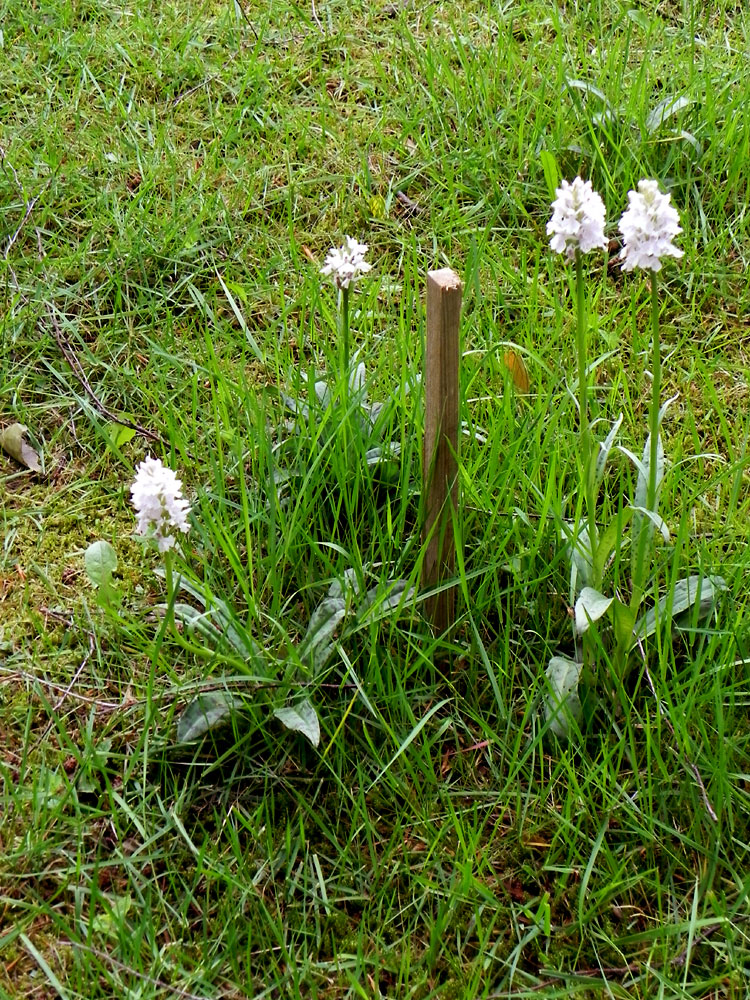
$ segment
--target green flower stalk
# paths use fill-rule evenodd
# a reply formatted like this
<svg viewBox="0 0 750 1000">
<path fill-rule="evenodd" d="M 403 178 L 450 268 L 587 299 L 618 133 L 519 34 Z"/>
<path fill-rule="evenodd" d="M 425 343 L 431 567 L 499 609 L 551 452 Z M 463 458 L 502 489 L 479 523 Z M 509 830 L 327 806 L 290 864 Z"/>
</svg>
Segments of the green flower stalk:
<svg viewBox="0 0 750 1000">
<path fill-rule="evenodd" d="M 372 265 L 364 260 L 364 256 L 369 249 L 368 245 L 359 243 L 352 237 L 346 235 L 344 245 L 330 250 L 321 271 L 322 275 L 331 277 L 340 294 L 340 329 L 344 384 L 348 392 L 350 359 L 349 330 L 349 297 L 352 284 L 356 283 L 361 275 L 371 270 Z"/>
<path fill-rule="evenodd" d="M 591 182 L 576 177 L 572 184 L 564 180 L 556 192 L 556 200 L 552 203 L 553 215 L 547 226 L 551 249 L 565 255 L 566 259 L 575 263 L 577 312 L 576 347 L 578 370 L 579 418 L 582 464 L 583 498 L 591 558 L 592 575 L 597 564 L 596 555 L 597 539 L 595 481 L 596 457 L 594 453 L 588 412 L 587 329 L 586 302 L 582 255 L 594 249 L 606 249 L 607 241 L 604 233 L 605 207 L 601 198 L 593 189 Z M 581 534 L 580 525 L 576 525 L 575 545 L 580 544 Z M 602 580 L 592 579 L 591 584 L 598 589 Z"/>
<path fill-rule="evenodd" d="M 659 326 L 658 274 L 664 257 L 680 258 L 684 253 L 672 244 L 673 238 L 682 232 L 677 211 L 670 203 L 671 195 L 660 192 L 657 180 L 640 180 L 637 191 L 630 191 L 628 195 L 629 206 L 621 218 L 620 226 L 624 247 L 620 257 L 623 271 L 638 269 L 651 270 L 652 388 L 649 416 L 649 445 L 646 502 L 648 511 L 657 514 L 659 485 L 658 474 L 660 397 L 661 391 L 661 360 Z M 638 607 L 644 594 L 646 572 L 655 525 L 648 519 L 644 519 L 635 541 L 636 546 L 633 568 L 631 607 Z"/>
<path fill-rule="evenodd" d="M 597 589 L 601 587 L 601 580 L 596 578 L 595 568 L 598 564 L 595 555 L 597 547 L 596 507 L 595 484 L 596 456 L 594 452 L 588 410 L 587 332 L 586 301 L 581 250 L 577 250 L 575 257 L 577 312 L 576 342 L 577 346 L 580 435 L 583 470 L 583 488 L 589 543 L 592 561 L 592 576 L 591 585 Z"/>
</svg>

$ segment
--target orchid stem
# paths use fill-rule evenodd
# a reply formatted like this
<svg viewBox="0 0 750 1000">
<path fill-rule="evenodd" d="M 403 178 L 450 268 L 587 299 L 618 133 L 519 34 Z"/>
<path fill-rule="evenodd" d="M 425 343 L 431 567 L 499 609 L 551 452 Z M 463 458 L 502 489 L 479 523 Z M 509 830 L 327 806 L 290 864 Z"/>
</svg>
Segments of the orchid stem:
<svg viewBox="0 0 750 1000">
<path fill-rule="evenodd" d="M 588 411 L 587 354 L 587 317 L 582 255 L 580 250 L 576 250 L 575 261 L 577 312 L 577 327 L 576 331 L 578 370 L 580 438 L 583 475 L 583 488 L 586 523 L 587 521 L 592 567 L 592 584 L 595 589 L 600 589 L 601 583 L 597 569 L 596 550 L 597 546 L 596 510 L 594 489 L 595 471 L 591 432 Z"/>
<path fill-rule="evenodd" d="M 651 276 L 652 376 L 652 390 L 649 417 L 649 429 L 650 441 L 646 507 L 650 512 L 657 513 L 659 431 L 659 419 L 661 384 L 661 362 L 659 324 L 658 278 L 655 272 Z M 639 606 L 645 592 L 645 575 L 648 556 L 655 525 L 645 515 L 641 515 L 641 524 L 636 543 L 636 557 L 634 566 L 631 605 L 634 609 Z"/>
<path fill-rule="evenodd" d="M 658 461 L 659 417 L 661 386 L 661 365 L 659 327 L 658 277 L 654 271 L 651 280 L 652 357 L 652 394 L 649 423 L 650 435 L 650 453 L 648 495 L 648 509 L 656 512 Z"/>
<path fill-rule="evenodd" d="M 341 330 L 343 361 L 343 371 L 346 389 L 348 396 L 349 372 L 349 299 L 350 289 L 347 287 L 341 289 Z"/>
<path fill-rule="evenodd" d="M 173 557 L 172 552 L 168 550 L 164 555 L 165 576 L 167 593 L 166 626 L 175 630 L 174 613 L 174 606 L 176 599 L 176 595 L 174 587 L 173 566 Z"/>
</svg>

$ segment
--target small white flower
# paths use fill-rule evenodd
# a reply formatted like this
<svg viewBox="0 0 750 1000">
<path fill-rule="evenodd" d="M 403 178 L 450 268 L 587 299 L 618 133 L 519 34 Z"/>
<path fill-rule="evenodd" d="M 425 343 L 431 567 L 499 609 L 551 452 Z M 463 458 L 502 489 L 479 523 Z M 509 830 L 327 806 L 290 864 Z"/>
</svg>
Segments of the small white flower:
<svg viewBox="0 0 750 1000">
<path fill-rule="evenodd" d="M 561 187 L 556 190 L 556 200 L 552 203 L 553 215 L 547 226 L 547 234 L 551 236 L 550 246 L 552 250 L 565 254 L 568 260 L 573 260 L 577 250 L 586 253 L 594 249 L 606 249 L 607 241 L 604 234 L 605 206 L 599 194 L 594 191 L 590 181 L 584 182 L 579 176 L 571 184 L 563 179 Z"/>
<path fill-rule="evenodd" d="M 662 267 L 661 259 L 666 256 L 683 257 L 683 252 L 672 244 L 672 238 L 682 232 L 677 211 L 670 203 L 671 195 L 662 193 L 656 180 L 640 180 L 637 191 L 628 192 L 629 206 L 620 220 L 619 228 L 623 237 L 624 247 L 620 255 L 622 270 L 629 271 L 635 268 L 649 269 L 657 273 Z"/>
<path fill-rule="evenodd" d="M 138 516 L 137 530 L 139 534 L 156 539 L 160 553 L 166 552 L 174 546 L 175 540 L 173 533 L 176 529 L 186 534 L 190 528 L 186 520 L 191 508 L 182 495 L 182 484 L 174 472 L 163 464 L 161 460 L 148 457 L 137 466 L 135 479 L 130 488 L 132 502 Z"/>
<path fill-rule="evenodd" d="M 360 275 L 370 271 L 372 266 L 363 259 L 368 250 L 368 245 L 359 243 L 352 237 L 346 235 L 344 245 L 339 248 L 334 248 L 329 251 L 324 265 L 321 269 L 321 274 L 325 276 L 331 276 L 337 287 L 341 289 L 348 289 L 350 284 L 357 281 Z"/>
</svg>

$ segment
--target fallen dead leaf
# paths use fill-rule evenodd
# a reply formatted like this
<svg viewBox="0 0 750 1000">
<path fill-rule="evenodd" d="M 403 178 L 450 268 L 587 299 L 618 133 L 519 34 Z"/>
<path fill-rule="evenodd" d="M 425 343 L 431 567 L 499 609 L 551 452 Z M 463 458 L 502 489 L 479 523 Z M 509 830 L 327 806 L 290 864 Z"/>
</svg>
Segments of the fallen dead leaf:
<svg viewBox="0 0 750 1000">
<path fill-rule="evenodd" d="M 508 349 L 503 356 L 503 362 L 510 374 L 515 387 L 521 392 L 525 393 L 529 391 L 530 387 L 530 379 L 524 362 L 519 353 Z"/>
<path fill-rule="evenodd" d="M 0 431 L 0 447 L 20 464 L 33 472 L 41 472 L 40 460 L 38 455 L 24 439 L 28 429 L 26 425 L 15 423 Z"/>
</svg>

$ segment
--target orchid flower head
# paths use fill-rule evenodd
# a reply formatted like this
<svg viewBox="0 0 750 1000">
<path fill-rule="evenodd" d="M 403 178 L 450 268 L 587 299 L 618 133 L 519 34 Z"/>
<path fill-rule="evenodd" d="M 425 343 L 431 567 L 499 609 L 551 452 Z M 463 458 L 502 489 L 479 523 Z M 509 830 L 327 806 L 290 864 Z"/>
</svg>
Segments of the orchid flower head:
<svg viewBox="0 0 750 1000">
<path fill-rule="evenodd" d="M 574 260 L 576 252 L 587 253 L 594 249 L 606 249 L 608 244 L 604 232 L 604 225 L 606 212 L 604 204 L 598 193 L 594 190 L 590 181 L 583 181 L 578 175 L 571 184 L 565 179 L 556 191 L 556 199 L 552 202 L 553 215 L 547 225 L 547 234 L 552 237 L 550 244 L 551 249 L 559 253 L 564 253 L 568 260 Z"/>
<path fill-rule="evenodd" d="M 628 192 L 628 208 L 621 217 L 619 228 L 623 238 L 623 249 L 620 255 L 622 270 L 629 271 L 637 268 L 646 269 L 656 272 L 661 271 L 663 257 L 681 258 L 684 252 L 672 244 L 673 238 L 682 232 L 677 211 L 671 204 L 671 195 L 661 192 L 657 181 L 645 179 L 639 182 L 637 191 Z"/>
<path fill-rule="evenodd" d="M 328 253 L 320 273 L 325 276 L 331 276 L 338 289 L 348 289 L 351 284 L 355 283 L 361 275 L 371 270 L 372 265 L 363 259 L 369 248 L 367 244 L 360 243 L 352 237 L 346 235 L 344 245 L 338 248 L 332 248 Z"/>
<path fill-rule="evenodd" d="M 137 466 L 135 479 L 130 488 L 132 502 L 138 518 L 137 533 L 145 537 L 154 538 L 161 554 L 175 546 L 175 530 L 186 534 L 189 530 L 187 518 L 191 508 L 182 495 L 182 484 L 173 470 L 163 465 L 160 459 L 148 457 Z"/>
</svg>

